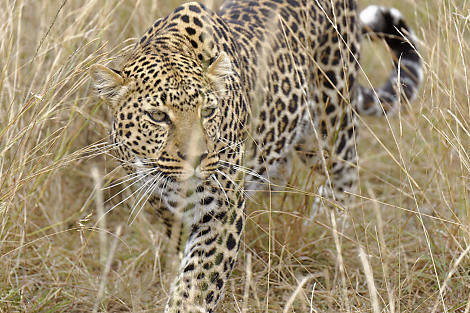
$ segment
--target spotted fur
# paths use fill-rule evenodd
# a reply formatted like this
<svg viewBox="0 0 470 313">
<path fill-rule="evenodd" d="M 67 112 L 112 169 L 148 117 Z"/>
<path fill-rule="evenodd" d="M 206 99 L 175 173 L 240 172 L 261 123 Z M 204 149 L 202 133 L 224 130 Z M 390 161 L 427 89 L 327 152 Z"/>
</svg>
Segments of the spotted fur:
<svg viewBox="0 0 470 313">
<path fill-rule="evenodd" d="M 322 194 L 347 206 L 345 191 L 353 191 L 357 181 L 355 140 L 356 134 L 356 112 L 377 115 L 396 112 L 401 97 L 412 99 L 422 78 L 421 62 L 416 51 L 416 40 L 397 10 L 374 7 L 366 9 L 358 21 L 356 1 L 331 0 L 227 0 L 216 14 L 199 3 L 187 3 L 177 8 L 169 15 L 156 21 L 125 60 L 120 71 L 111 70 L 101 65 L 94 65 L 91 70 L 98 93 L 110 105 L 114 116 L 112 140 L 124 167 L 148 197 L 148 202 L 160 216 L 170 238 L 179 237 L 183 228 L 189 229 L 182 259 L 165 312 L 213 312 L 223 295 L 224 288 L 236 260 L 244 225 L 245 196 L 248 192 L 284 184 L 289 175 L 292 154 L 296 153 L 304 163 L 328 174 L 329 183 L 322 188 Z M 385 85 L 375 91 L 356 84 L 361 37 L 363 33 L 375 38 L 383 38 L 394 54 L 395 70 Z"/>
</svg>

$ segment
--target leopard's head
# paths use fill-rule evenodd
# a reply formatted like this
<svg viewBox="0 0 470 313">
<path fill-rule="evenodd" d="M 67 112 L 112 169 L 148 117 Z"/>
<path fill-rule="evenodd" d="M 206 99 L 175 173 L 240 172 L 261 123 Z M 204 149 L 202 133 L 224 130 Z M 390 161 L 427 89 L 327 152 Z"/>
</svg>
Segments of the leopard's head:
<svg viewBox="0 0 470 313">
<path fill-rule="evenodd" d="M 112 70 L 102 65 L 93 65 L 90 72 L 99 96 L 111 107 L 114 117 L 111 135 L 113 147 L 126 170 L 130 173 L 139 173 L 145 176 L 165 178 L 170 181 L 181 182 L 192 178 L 205 179 L 217 170 L 219 159 L 219 143 L 223 110 L 220 105 L 221 83 L 226 75 L 230 75 L 231 67 L 230 57 L 223 52 L 207 63 L 177 53 L 163 52 L 158 55 L 144 55 L 127 62 L 121 71 Z"/>
</svg>

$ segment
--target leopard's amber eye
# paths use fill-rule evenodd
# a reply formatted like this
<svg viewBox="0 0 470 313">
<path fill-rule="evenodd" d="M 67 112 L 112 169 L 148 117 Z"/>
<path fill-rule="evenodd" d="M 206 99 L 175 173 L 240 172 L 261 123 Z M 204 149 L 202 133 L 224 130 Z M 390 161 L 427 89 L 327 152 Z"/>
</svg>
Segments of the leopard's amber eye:
<svg viewBox="0 0 470 313">
<path fill-rule="evenodd" d="M 201 110 L 201 117 L 204 118 L 209 118 L 216 114 L 216 108 L 214 107 L 206 107 Z"/>
<path fill-rule="evenodd" d="M 159 110 L 154 110 L 156 111 L 146 112 L 146 113 L 153 122 L 160 123 L 169 123 L 171 122 L 169 117 L 167 113 L 164 112 Z"/>
</svg>

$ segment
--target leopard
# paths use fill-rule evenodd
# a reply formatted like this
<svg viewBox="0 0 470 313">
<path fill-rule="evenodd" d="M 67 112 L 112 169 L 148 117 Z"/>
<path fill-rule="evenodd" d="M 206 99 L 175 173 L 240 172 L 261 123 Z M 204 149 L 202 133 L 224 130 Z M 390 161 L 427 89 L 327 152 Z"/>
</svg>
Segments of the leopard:
<svg viewBox="0 0 470 313">
<path fill-rule="evenodd" d="M 217 11 L 196 2 L 183 3 L 165 17 L 157 19 L 126 56 L 118 69 L 99 64 L 91 66 L 90 72 L 97 94 L 112 112 L 113 120 L 110 135 L 114 153 L 135 184 L 146 196 L 146 203 L 158 216 L 169 239 L 180 238 L 184 228 L 188 230 L 181 252 L 182 256 L 171 284 L 171 291 L 166 303 L 165 312 L 215 312 L 222 298 L 237 258 L 246 221 L 245 203 L 253 192 L 284 187 L 290 175 L 294 158 L 328 178 L 318 191 L 318 198 L 327 199 L 327 207 L 348 206 L 353 200 L 349 195 L 357 189 L 358 171 L 356 145 L 359 115 L 386 116 L 400 111 L 400 102 L 416 99 L 423 76 L 423 62 L 417 49 L 418 40 L 398 9 L 372 5 L 359 12 L 357 0 L 226 0 Z M 393 68 L 385 83 L 377 87 L 360 85 L 358 75 L 363 71 L 359 61 L 361 42 L 364 37 L 385 42 L 392 57 Z"/>
</svg>

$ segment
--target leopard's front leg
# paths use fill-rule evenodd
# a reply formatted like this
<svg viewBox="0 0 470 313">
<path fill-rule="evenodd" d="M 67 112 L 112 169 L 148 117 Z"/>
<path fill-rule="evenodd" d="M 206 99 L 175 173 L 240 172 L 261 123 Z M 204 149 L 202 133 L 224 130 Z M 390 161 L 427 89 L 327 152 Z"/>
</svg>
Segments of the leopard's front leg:
<svg viewBox="0 0 470 313">
<path fill-rule="evenodd" d="M 171 294 L 164 312 L 173 313 L 208 313 L 213 312 L 218 302 L 223 296 L 223 291 L 235 263 L 239 247 L 240 239 L 244 225 L 244 198 L 240 193 L 219 190 L 220 194 L 213 201 L 218 201 L 216 208 L 207 212 L 190 226 L 191 232 L 185 246 L 184 257 L 180 265 L 179 272 L 173 283 Z M 199 204 L 194 208 L 203 211 L 205 207 L 198 208 Z"/>
</svg>

